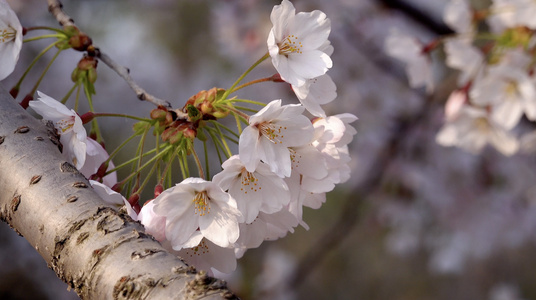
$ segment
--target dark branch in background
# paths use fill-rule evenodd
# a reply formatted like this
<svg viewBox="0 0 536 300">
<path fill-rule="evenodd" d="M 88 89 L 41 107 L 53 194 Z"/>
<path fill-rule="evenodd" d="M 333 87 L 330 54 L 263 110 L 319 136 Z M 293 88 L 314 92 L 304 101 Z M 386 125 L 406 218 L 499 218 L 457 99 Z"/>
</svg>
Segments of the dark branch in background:
<svg viewBox="0 0 536 300">
<path fill-rule="evenodd" d="M 129 73 L 129 69 L 120 65 L 99 49 L 95 47 L 95 56 L 117 73 L 120 77 L 124 79 L 140 100 L 150 102 L 158 106 L 164 106 L 168 108 L 172 108 L 169 102 L 158 98 L 148 93 L 133 80 Z M 63 6 L 59 0 L 47 0 L 49 11 L 63 27 L 75 26 L 73 19 L 62 10 Z"/>
<path fill-rule="evenodd" d="M 404 146 L 402 136 L 407 136 L 414 130 L 426 122 L 434 103 L 420 90 L 413 91 L 427 101 L 422 106 L 411 118 L 400 118 L 393 126 L 394 130 L 381 151 L 376 157 L 371 169 L 367 172 L 368 177 L 348 193 L 340 215 L 337 220 L 314 244 L 300 261 L 287 282 L 289 287 L 296 288 L 307 280 L 308 276 L 317 268 L 330 252 L 337 248 L 348 236 L 353 227 L 363 220 L 363 216 L 370 206 L 369 196 L 381 190 L 381 183 L 391 164 L 397 159 L 397 155 Z M 378 49 L 374 44 L 366 42 L 364 36 L 354 24 L 345 24 L 343 34 L 347 36 L 347 40 L 352 40 L 356 49 L 372 60 L 373 64 L 384 73 L 406 82 L 404 71 L 394 67 L 390 58 L 386 57 L 382 49 Z M 438 35 L 453 34 L 452 30 L 443 23 L 432 18 L 421 10 L 403 1 L 393 0 L 377 0 L 380 4 L 392 9 L 397 9 L 432 32 Z M 355 39 L 355 36 L 363 37 L 363 40 Z"/>
<path fill-rule="evenodd" d="M 416 7 L 404 1 L 400 0 L 377 0 L 377 2 L 386 7 L 393 9 L 399 10 L 413 20 L 429 30 L 439 35 L 446 35 L 455 33 L 447 25 L 440 20 L 433 19 L 430 15 Z"/>
</svg>

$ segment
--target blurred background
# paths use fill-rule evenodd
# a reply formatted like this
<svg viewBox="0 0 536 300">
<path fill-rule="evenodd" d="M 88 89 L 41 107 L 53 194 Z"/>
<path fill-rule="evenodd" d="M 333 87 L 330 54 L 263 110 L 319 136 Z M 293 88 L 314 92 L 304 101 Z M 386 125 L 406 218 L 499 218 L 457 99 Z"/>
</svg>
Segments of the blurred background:
<svg viewBox="0 0 536 300">
<path fill-rule="evenodd" d="M 328 72 L 338 86 L 338 98 L 325 108 L 328 115 L 351 112 L 360 118 L 353 124 L 359 131 L 350 147 L 352 178 L 328 195 L 327 201 L 320 210 L 304 209 L 304 219 L 311 229 L 296 228 L 295 233 L 247 252 L 233 274 L 221 275 L 241 299 L 472 299 L 509 300 L 536 299 L 535 246 L 536 213 L 535 160 L 531 153 L 505 157 L 489 147 L 480 155 L 473 155 L 456 148 L 444 148 L 435 143 L 435 136 L 443 121 L 443 106 L 449 94 L 456 86 L 456 75 L 439 63 L 444 55 L 438 50 L 435 76 L 437 88 L 433 95 L 426 95 L 423 90 L 408 88 L 403 65 L 384 55 L 383 42 L 392 27 L 411 34 L 426 42 L 451 31 L 441 22 L 445 0 L 294 0 L 297 11 L 323 10 L 332 21 L 333 68 Z M 64 8 L 81 30 L 89 34 L 97 46 L 119 63 L 129 68 L 134 79 L 151 94 L 170 101 L 174 108 L 182 107 L 190 96 L 213 87 L 228 87 L 241 73 L 266 52 L 266 38 L 271 27 L 270 12 L 281 1 L 239 0 L 163 0 L 65 1 Z M 78 299 L 55 275 L 31 246 L 2 222 L 0 226 L 0 299 Z M 140 101 L 115 73 L 100 62 L 94 102 L 97 111 L 120 112 L 145 117 L 154 106 Z M 82 55 L 74 51 L 65 51 L 50 69 L 39 90 L 57 99 L 62 98 L 71 87 L 70 74 Z M 42 25 L 57 26 L 57 22 L 49 15 L 45 0 L 8 0 L 25 27 Z M 240 91 L 240 97 L 266 102 L 281 98 L 286 104 L 297 102 L 291 90 L 285 84 L 265 83 Z M 113 149 L 132 133 L 132 123 L 122 119 L 102 119 L 107 149 Z M 25 43 L 16 71 L 1 83 L 10 90 L 31 61 L 51 40 Z M 29 91 L 54 53 L 50 52 L 39 62 L 22 86 L 19 99 Z M 250 78 L 272 75 L 275 71 L 268 60 L 251 74 Z M 472 4 L 483 7 L 489 2 L 482 0 Z M 530 130 L 532 125 L 525 121 L 520 127 Z"/>
</svg>

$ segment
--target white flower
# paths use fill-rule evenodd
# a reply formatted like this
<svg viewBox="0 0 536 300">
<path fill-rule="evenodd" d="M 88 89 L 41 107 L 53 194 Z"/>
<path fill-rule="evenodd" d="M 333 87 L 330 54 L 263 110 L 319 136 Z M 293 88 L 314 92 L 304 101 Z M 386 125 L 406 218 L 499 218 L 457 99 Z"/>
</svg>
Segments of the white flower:
<svg viewBox="0 0 536 300">
<path fill-rule="evenodd" d="M 462 107 L 466 104 L 467 100 L 467 92 L 463 90 L 454 90 L 449 96 L 445 104 L 445 118 L 447 121 L 451 121 L 455 119 L 458 115 Z"/>
<path fill-rule="evenodd" d="M 489 68 L 487 74 L 475 82 L 470 91 L 470 95 L 472 103 L 483 106 L 489 105 L 492 106 L 492 117 L 494 121 L 501 124 L 507 129 L 513 128 L 519 121 L 524 111 L 529 120 L 536 120 L 536 90 L 533 80 L 525 70 L 526 65 L 522 64 L 523 59 L 514 56 L 513 61 L 508 60 L 498 65 Z"/>
<path fill-rule="evenodd" d="M 78 170 L 84 165 L 86 157 L 86 147 L 87 134 L 80 118 L 73 109 L 72 111 L 56 100 L 38 91 L 39 99 L 28 102 L 30 107 L 45 119 L 53 122 L 55 127 L 60 135 L 60 141 L 63 146 L 63 154 Z"/>
<path fill-rule="evenodd" d="M 127 214 L 134 220 L 138 220 L 138 216 L 130 204 L 121 194 L 114 191 L 109 187 L 97 181 L 89 180 L 90 183 L 95 192 L 96 192 L 103 201 L 117 208 L 126 207 Z M 140 215 L 141 217 L 141 212 Z"/>
<path fill-rule="evenodd" d="M 470 42 L 464 39 L 448 39 L 445 43 L 445 51 L 447 56 L 446 63 L 449 67 L 459 70 L 462 72 L 458 79 L 458 84 L 461 86 L 465 85 L 466 83 L 476 77 L 478 73 L 482 68 L 484 61 L 484 56 L 480 50 L 472 45 Z"/>
<path fill-rule="evenodd" d="M 308 118 L 302 115 L 304 107 L 300 105 L 289 105 L 281 106 L 281 100 L 274 100 L 257 113 L 249 118 L 249 126 L 245 128 L 240 137 L 239 142 L 239 152 L 240 158 L 249 172 L 253 172 L 262 161 L 270 166 L 270 169 L 280 177 L 286 177 L 290 176 L 291 168 L 290 153 L 288 147 L 295 147 L 304 145 L 310 142 L 313 136 L 313 128 L 311 123 Z"/>
<path fill-rule="evenodd" d="M 179 250 L 185 246 L 195 232 L 199 229 L 202 236 L 219 246 L 224 247 L 229 247 L 237 240 L 239 232 L 238 229 L 238 222 L 241 221 L 242 216 L 237 207 L 236 201 L 227 193 L 214 183 L 198 178 L 187 178 L 175 186 L 166 190 L 155 199 L 153 211 L 160 216 L 166 217 L 166 223 L 165 236 L 171 243 L 174 250 Z"/>
<path fill-rule="evenodd" d="M 460 109 L 457 117 L 453 120 L 447 121 L 439 132 L 436 137 L 436 142 L 441 145 L 446 146 L 457 146 L 466 150 L 474 154 L 480 153 L 483 147 L 488 143 L 492 145 L 499 151 L 505 155 L 511 155 L 518 151 L 519 145 L 518 140 L 502 126 L 491 119 L 485 109 L 480 109 L 466 105 Z"/>
<path fill-rule="evenodd" d="M 288 204 L 290 200 L 290 193 L 286 184 L 282 179 L 270 170 L 269 166 L 263 163 L 259 164 L 253 173 L 246 170 L 244 165 L 240 160 L 239 156 L 235 155 L 230 158 L 222 164 L 223 171 L 217 174 L 213 178 L 213 182 L 217 184 L 224 190 L 228 190 L 228 193 L 236 200 L 238 208 L 244 216 L 246 223 L 251 223 L 261 211 L 267 213 L 273 213 L 281 210 L 283 206 Z"/>
<path fill-rule="evenodd" d="M 325 74 L 316 78 L 306 80 L 305 84 L 299 87 L 292 85 L 292 88 L 299 100 L 303 105 L 312 115 L 325 118 L 326 114 L 320 106 L 328 103 L 334 100 L 337 95 L 335 84 L 329 75 Z"/>
<path fill-rule="evenodd" d="M 301 86 L 305 83 L 307 79 L 315 78 L 324 74 L 332 65 L 331 57 L 320 49 L 326 44 L 331 28 L 330 21 L 323 12 L 316 10 L 309 13 L 301 12 L 295 15 L 295 9 L 291 2 L 287 0 L 283 0 L 281 4 L 274 7 L 270 16 L 273 26 L 269 34 L 267 42 L 270 55 L 274 66 L 279 73 L 282 79 L 291 84 L 297 86 Z"/>
<path fill-rule="evenodd" d="M 86 159 L 84 165 L 78 170 L 88 179 L 91 175 L 96 174 L 101 164 L 109 158 L 107 151 L 103 148 L 101 144 L 91 138 L 87 138 L 86 143 Z M 107 175 L 102 178 L 104 184 L 112 188 L 117 182 L 117 176 L 116 171 Z M 115 167 L 112 161 L 110 161 L 107 170 L 111 170 Z"/>
<path fill-rule="evenodd" d="M 341 114 L 315 120 L 313 125 L 316 130 L 314 140 L 312 144 L 323 154 L 328 170 L 328 176 L 320 180 L 309 176 L 301 184 L 311 186 L 305 190 L 316 193 L 328 191 L 324 189 L 319 189 L 330 183 L 334 185 L 345 182 L 349 179 L 350 173 L 350 168 L 348 165 L 351 159 L 348 150 L 348 144 L 352 141 L 353 137 L 357 132 L 350 124 L 357 120 L 357 117 L 348 113 Z M 323 184 L 319 183 L 323 180 Z"/>
<path fill-rule="evenodd" d="M 236 249 L 240 249 L 243 251 L 237 251 L 235 252 L 238 258 L 240 258 L 246 249 L 256 248 L 260 246 L 263 241 L 268 240 L 276 240 L 285 236 L 289 232 L 294 233 L 294 227 L 298 226 L 298 220 L 286 207 L 281 210 L 272 214 L 268 214 L 261 212 L 255 220 L 249 224 L 245 223 L 240 223 L 240 236 L 236 243 Z"/>
<path fill-rule="evenodd" d="M 192 265 L 198 269 L 202 270 L 206 270 L 209 274 L 213 274 L 212 268 L 224 273 L 232 273 L 236 268 L 237 263 L 236 262 L 235 252 L 233 248 L 225 248 L 213 243 L 208 239 L 204 238 L 200 232 L 195 232 L 185 248 L 175 252 L 177 255 L 185 260 L 187 264 Z"/>
<path fill-rule="evenodd" d="M 409 81 L 410 86 L 415 88 L 425 86 L 428 93 L 432 92 L 434 88 L 433 76 L 431 62 L 430 58 L 427 54 L 423 53 L 424 47 L 416 38 L 402 33 L 396 30 L 392 30 L 386 40 L 384 48 L 387 54 L 405 63 L 406 65 L 406 71 Z"/>
<path fill-rule="evenodd" d="M 147 202 L 149 203 L 145 203 L 137 217 L 137 220 L 141 222 L 143 226 L 144 225 L 146 232 L 154 236 L 157 241 L 164 242 L 166 239 L 165 232 L 166 218 L 162 216 L 156 214 L 153 209 L 155 204 L 153 200 Z M 127 204 L 127 209 L 129 206 Z"/>
<path fill-rule="evenodd" d="M 5 0 L 0 0 L 0 74 L 0 81 L 2 80 L 12 73 L 18 60 L 22 44 L 22 39 L 23 29 L 14 11 L 10 7 Z"/>
<path fill-rule="evenodd" d="M 472 23 L 473 19 L 473 12 L 467 0 L 450 0 L 446 6 L 443 17 L 444 22 L 458 33 L 464 33 L 462 34 L 472 33 L 474 30 Z"/>
<path fill-rule="evenodd" d="M 503 29 L 506 27 L 527 26 L 531 29 L 536 29 L 536 21 L 534 17 L 536 14 L 536 1 L 532 0 L 493 0 L 490 9 L 494 15 L 487 20 L 491 22 L 491 27 L 495 29 Z"/>
</svg>

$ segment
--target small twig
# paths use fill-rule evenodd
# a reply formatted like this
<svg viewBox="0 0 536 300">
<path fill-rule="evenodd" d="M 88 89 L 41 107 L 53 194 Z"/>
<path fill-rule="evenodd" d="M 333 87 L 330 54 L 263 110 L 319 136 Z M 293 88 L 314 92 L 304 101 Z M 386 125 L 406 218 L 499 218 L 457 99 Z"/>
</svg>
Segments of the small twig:
<svg viewBox="0 0 536 300">
<path fill-rule="evenodd" d="M 75 21 L 71 18 L 66 14 L 65 13 L 62 8 L 63 6 L 61 2 L 57 0 L 47 0 L 49 12 L 53 15 L 60 25 L 64 27 L 69 26 L 75 26 L 74 22 Z"/>
<path fill-rule="evenodd" d="M 107 55 L 100 50 L 97 47 L 95 53 L 97 58 L 98 58 L 114 71 L 127 82 L 127 83 L 136 94 L 138 98 L 143 101 L 148 101 L 158 106 L 163 106 L 171 109 L 171 106 L 169 102 L 165 100 L 160 99 L 148 93 L 137 84 L 132 78 L 129 73 L 129 69 L 124 67 L 120 65 L 114 61 Z"/>
<path fill-rule="evenodd" d="M 95 46 L 95 56 L 117 73 L 120 77 L 124 79 L 140 100 L 144 101 L 148 101 L 158 106 L 163 106 L 168 108 L 172 108 L 169 102 L 158 98 L 148 93 L 135 82 L 130 75 L 128 69 L 118 64 L 107 55 Z M 62 8 L 63 6 L 59 0 L 47 0 L 49 11 L 64 28 L 70 26 L 75 27 L 73 19 L 64 12 Z"/>
</svg>

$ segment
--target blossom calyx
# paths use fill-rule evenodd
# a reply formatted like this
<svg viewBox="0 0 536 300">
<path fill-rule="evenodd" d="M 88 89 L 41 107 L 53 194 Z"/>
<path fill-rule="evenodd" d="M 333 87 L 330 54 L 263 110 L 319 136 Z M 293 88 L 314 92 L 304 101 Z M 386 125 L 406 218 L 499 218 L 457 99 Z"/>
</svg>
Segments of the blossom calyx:
<svg viewBox="0 0 536 300">
<path fill-rule="evenodd" d="M 79 62 L 77 66 L 73 71 L 71 75 L 72 82 L 78 82 L 87 77 L 88 83 L 95 83 L 97 77 L 97 73 L 96 68 L 99 61 L 94 57 L 85 55 Z"/>
<path fill-rule="evenodd" d="M 92 41 L 90 37 L 84 33 L 80 31 L 77 27 L 73 26 L 70 26 L 65 28 L 65 30 L 68 34 L 70 37 L 68 43 L 70 47 L 78 51 L 86 51 L 88 47 L 92 45 Z"/>
<path fill-rule="evenodd" d="M 228 110 L 218 105 L 214 105 L 217 101 L 221 100 L 221 98 L 225 92 L 225 90 L 221 88 L 214 87 L 207 91 L 204 90 L 199 92 L 195 95 L 190 98 L 183 109 L 184 112 L 190 114 L 190 109 L 187 105 L 191 105 L 198 109 L 202 113 L 202 117 L 199 119 L 207 120 L 211 120 L 225 117 L 229 114 Z"/>
</svg>

